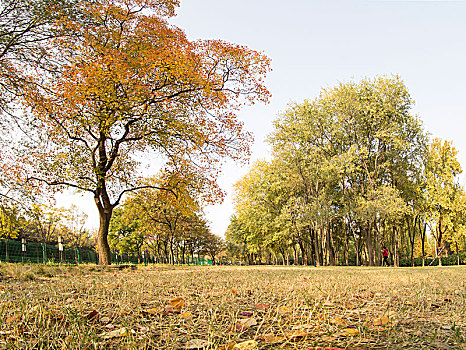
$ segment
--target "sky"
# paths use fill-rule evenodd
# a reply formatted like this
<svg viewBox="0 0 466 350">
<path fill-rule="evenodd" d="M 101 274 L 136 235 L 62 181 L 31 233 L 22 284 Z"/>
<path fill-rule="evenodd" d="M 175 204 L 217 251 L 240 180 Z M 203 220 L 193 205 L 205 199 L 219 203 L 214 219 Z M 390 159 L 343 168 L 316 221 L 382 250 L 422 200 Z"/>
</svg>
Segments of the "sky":
<svg viewBox="0 0 466 350">
<path fill-rule="evenodd" d="M 247 46 L 254 50 L 264 52 L 272 61 L 272 71 L 268 76 L 266 84 L 272 95 L 269 105 L 259 104 L 243 108 L 238 114 L 238 118 L 244 122 L 246 129 L 254 134 L 255 140 L 249 166 L 241 166 L 229 161 L 225 164 L 218 182 L 227 195 L 223 203 L 205 209 L 213 233 L 223 236 L 228 226 L 230 217 L 234 211 L 232 200 L 233 185 L 246 173 L 254 160 L 270 157 L 270 148 L 264 139 L 273 131 L 273 121 L 285 110 L 290 102 L 299 102 L 317 97 L 322 88 L 330 88 L 342 82 L 355 81 L 380 75 L 399 75 L 406 85 L 415 103 L 413 111 L 424 123 L 425 129 L 434 137 L 452 141 L 459 152 L 457 157 L 466 171 L 466 1 L 380 0 L 251 0 L 181 0 L 176 16 L 168 21 L 184 30 L 189 39 L 216 39 Z M 88 227 L 98 227 L 97 211 L 91 197 L 82 198 L 75 196 L 72 202 L 89 214 Z M 62 196 L 58 198 L 58 205 L 66 206 L 71 204 L 68 196 Z M 466 182 L 463 175 L 462 184 Z"/>
</svg>

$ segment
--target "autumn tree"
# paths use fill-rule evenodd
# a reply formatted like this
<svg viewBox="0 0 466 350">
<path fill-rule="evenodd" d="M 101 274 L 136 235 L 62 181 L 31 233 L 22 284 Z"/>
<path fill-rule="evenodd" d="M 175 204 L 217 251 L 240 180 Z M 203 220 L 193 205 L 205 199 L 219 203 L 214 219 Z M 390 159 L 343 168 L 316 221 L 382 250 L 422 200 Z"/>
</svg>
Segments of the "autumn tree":
<svg viewBox="0 0 466 350">
<path fill-rule="evenodd" d="M 173 15 L 177 1 L 171 0 L 77 2 L 86 17 L 86 21 L 76 21 L 71 17 L 62 17 L 59 27 L 68 34 L 49 41 L 51 59 L 59 64 L 57 68 L 41 78 L 41 82 L 24 97 L 24 106 L 29 107 L 28 120 L 22 125 L 28 134 L 20 151 L 29 156 L 16 159 L 22 164 L 32 183 L 52 186 L 57 190 L 68 187 L 93 194 L 100 218 L 98 237 L 99 264 L 110 264 L 110 250 L 107 239 L 112 212 L 126 193 L 153 186 L 142 183 L 140 168 L 142 155 L 158 157 L 172 170 L 195 168 L 198 176 L 214 185 L 219 163 L 225 158 L 240 159 L 248 154 L 251 137 L 236 118 L 235 111 L 245 103 L 268 100 L 269 93 L 262 83 L 270 62 L 264 55 L 244 47 L 220 41 L 189 41 L 182 30 L 168 24 L 167 18 Z"/>
</svg>

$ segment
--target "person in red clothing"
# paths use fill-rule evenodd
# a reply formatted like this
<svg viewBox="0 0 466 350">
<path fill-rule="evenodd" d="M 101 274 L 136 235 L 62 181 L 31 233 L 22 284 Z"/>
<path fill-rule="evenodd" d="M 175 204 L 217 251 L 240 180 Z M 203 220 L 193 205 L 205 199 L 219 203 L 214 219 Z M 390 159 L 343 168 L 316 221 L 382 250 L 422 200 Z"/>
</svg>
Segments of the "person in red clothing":
<svg viewBox="0 0 466 350">
<path fill-rule="evenodd" d="M 384 246 L 382 252 L 383 258 L 383 262 L 382 266 L 389 266 L 389 265 L 388 259 L 389 253 L 388 249 Z"/>
</svg>

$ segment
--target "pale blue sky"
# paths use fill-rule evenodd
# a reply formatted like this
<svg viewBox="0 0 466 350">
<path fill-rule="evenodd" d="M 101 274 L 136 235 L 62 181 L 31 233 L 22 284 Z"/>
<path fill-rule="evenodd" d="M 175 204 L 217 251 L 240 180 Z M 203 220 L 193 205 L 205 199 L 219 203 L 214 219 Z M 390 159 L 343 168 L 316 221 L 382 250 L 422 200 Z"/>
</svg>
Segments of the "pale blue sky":
<svg viewBox="0 0 466 350">
<path fill-rule="evenodd" d="M 397 74 L 403 79 L 416 103 L 414 111 L 424 121 L 426 129 L 435 137 L 451 140 L 457 148 L 462 165 L 466 168 L 466 88 L 466 1 L 373 1 L 293 0 L 284 1 L 272 0 L 182 0 L 176 16 L 169 21 L 183 29 L 190 39 L 219 39 L 247 46 L 254 50 L 263 51 L 272 59 L 272 70 L 267 81 L 272 97 L 269 104 L 247 107 L 240 111 L 239 118 L 244 121 L 246 128 L 255 134 L 252 160 L 267 157 L 269 150 L 263 139 L 272 131 L 272 122 L 280 111 L 284 111 L 290 101 L 300 102 L 316 97 L 322 87 L 331 87 L 340 82 L 385 74 Z M 223 235 L 228 225 L 233 209 L 231 201 L 232 185 L 247 171 L 248 167 L 241 168 L 229 163 L 225 168 L 219 184 L 229 193 L 224 203 L 207 209 L 207 215 L 214 233 Z M 95 227 L 99 225 L 93 203 L 87 206 L 90 217 L 89 225 Z"/>
<path fill-rule="evenodd" d="M 219 0 L 182 0 L 176 16 L 171 22 L 184 29 L 190 39 L 219 39 L 248 46 L 253 49 L 265 52 L 272 60 L 272 71 L 268 79 L 268 86 L 272 94 L 270 105 L 245 108 L 238 114 L 255 136 L 252 159 L 267 157 L 270 148 L 262 141 L 272 130 L 272 122 L 280 111 L 284 111 L 290 101 L 300 102 L 317 96 L 321 88 L 334 86 L 339 82 L 385 74 L 397 74 L 403 79 L 416 102 L 414 111 L 424 121 L 426 129 L 435 137 L 451 140 L 458 149 L 460 162 L 466 167 L 466 94 L 466 1 L 341 1 L 323 0 L 319 1 L 291 0 L 286 1 L 268 0 L 237 0 L 230 2 Z M 224 203 L 207 209 L 214 233 L 223 235 L 228 225 L 233 209 L 231 202 L 232 185 L 247 171 L 247 167 L 240 168 L 228 163 L 220 182 L 228 194 Z"/>
</svg>

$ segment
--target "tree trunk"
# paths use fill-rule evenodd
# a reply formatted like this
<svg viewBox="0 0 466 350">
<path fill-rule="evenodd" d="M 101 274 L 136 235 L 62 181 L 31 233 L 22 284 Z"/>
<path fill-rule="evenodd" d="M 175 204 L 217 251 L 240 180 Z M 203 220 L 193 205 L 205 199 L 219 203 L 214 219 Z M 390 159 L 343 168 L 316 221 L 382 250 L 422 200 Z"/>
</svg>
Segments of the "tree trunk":
<svg viewBox="0 0 466 350">
<path fill-rule="evenodd" d="M 310 245 L 310 263 L 314 266 L 316 266 L 316 258 L 315 247 L 316 249 L 315 242 L 315 238 L 314 231 L 310 225 L 309 225 L 308 229 L 309 233 Z"/>
<path fill-rule="evenodd" d="M 316 228 L 314 231 L 315 239 L 314 237 L 315 253 L 315 265 L 317 266 L 321 266 L 321 256 L 319 248 L 320 244 L 319 243 L 319 238 L 318 231 Z"/>
<path fill-rule="evenodd" d="M 348 235 L 347 228 L 346 224 L 344 225 L 345 229 L 345 233 L 344 231 L 345 237 L 345 250 L 344 254 L 345 258 L 345 265 L 348 266 L 349 266 L 349 252 Z"/>
<path fill-rule="evenodd" d="M 367 225 L 366 234 L 366 247 L 368 258 L 368 262 L 369 266 L 374 266 L 373 244 L 372 239 L 372 234 L 371 224 L 369 224 Z"/>
<path fill-rule="evenodd" d="M 439 251 L 441 252 L 436 254 L 438 256 L 439 264 L 438 266 L 442 266 L 441 253 L 442 250 L 441 249 L 442 233 L 443 235 L 442 228 L 442 215 L 440 215 L 438 226 L 437 240 L 436 249 L 437 253 Z"/>
<path fill-rule="evenodd" d="M 298 242 L 299 247 L 300 247 L 302 258 L 302 265 L 308 265 L 307 253 L 305 248 L 305 244 L 301 238 Z"/>
<path fill-rule="evenodd" d="M 111 255 L 107 237 L 108 237 L 109 226 L 112 214 L 112 208 L 106 208 L 99 211 L 99 215 L 100 223 L 97 240 L 99 257 L 99 265 L 111 265 Z"/>
<path fill-rule="evenodd" d="M 396 227 L 394 225 L 393 229 L 394 233 L 394 237 L 393 254 L 393 262 L 394 266 L 399 267 L 399 252 L 398 245 L 399 241 L 398 236 L 398 231 Z"/>
<path fill-rule="evenodd" d="M 422 263 L 422 267 L 425 267 L 425 243 L 426 233 L 427 223 L 424 223 L 424 227 L 422 231 L 421 228 L 421 223 L 420 221 L 418 222 L 420 234 L 421 240 L 421 245 Z"/>
</svg>

